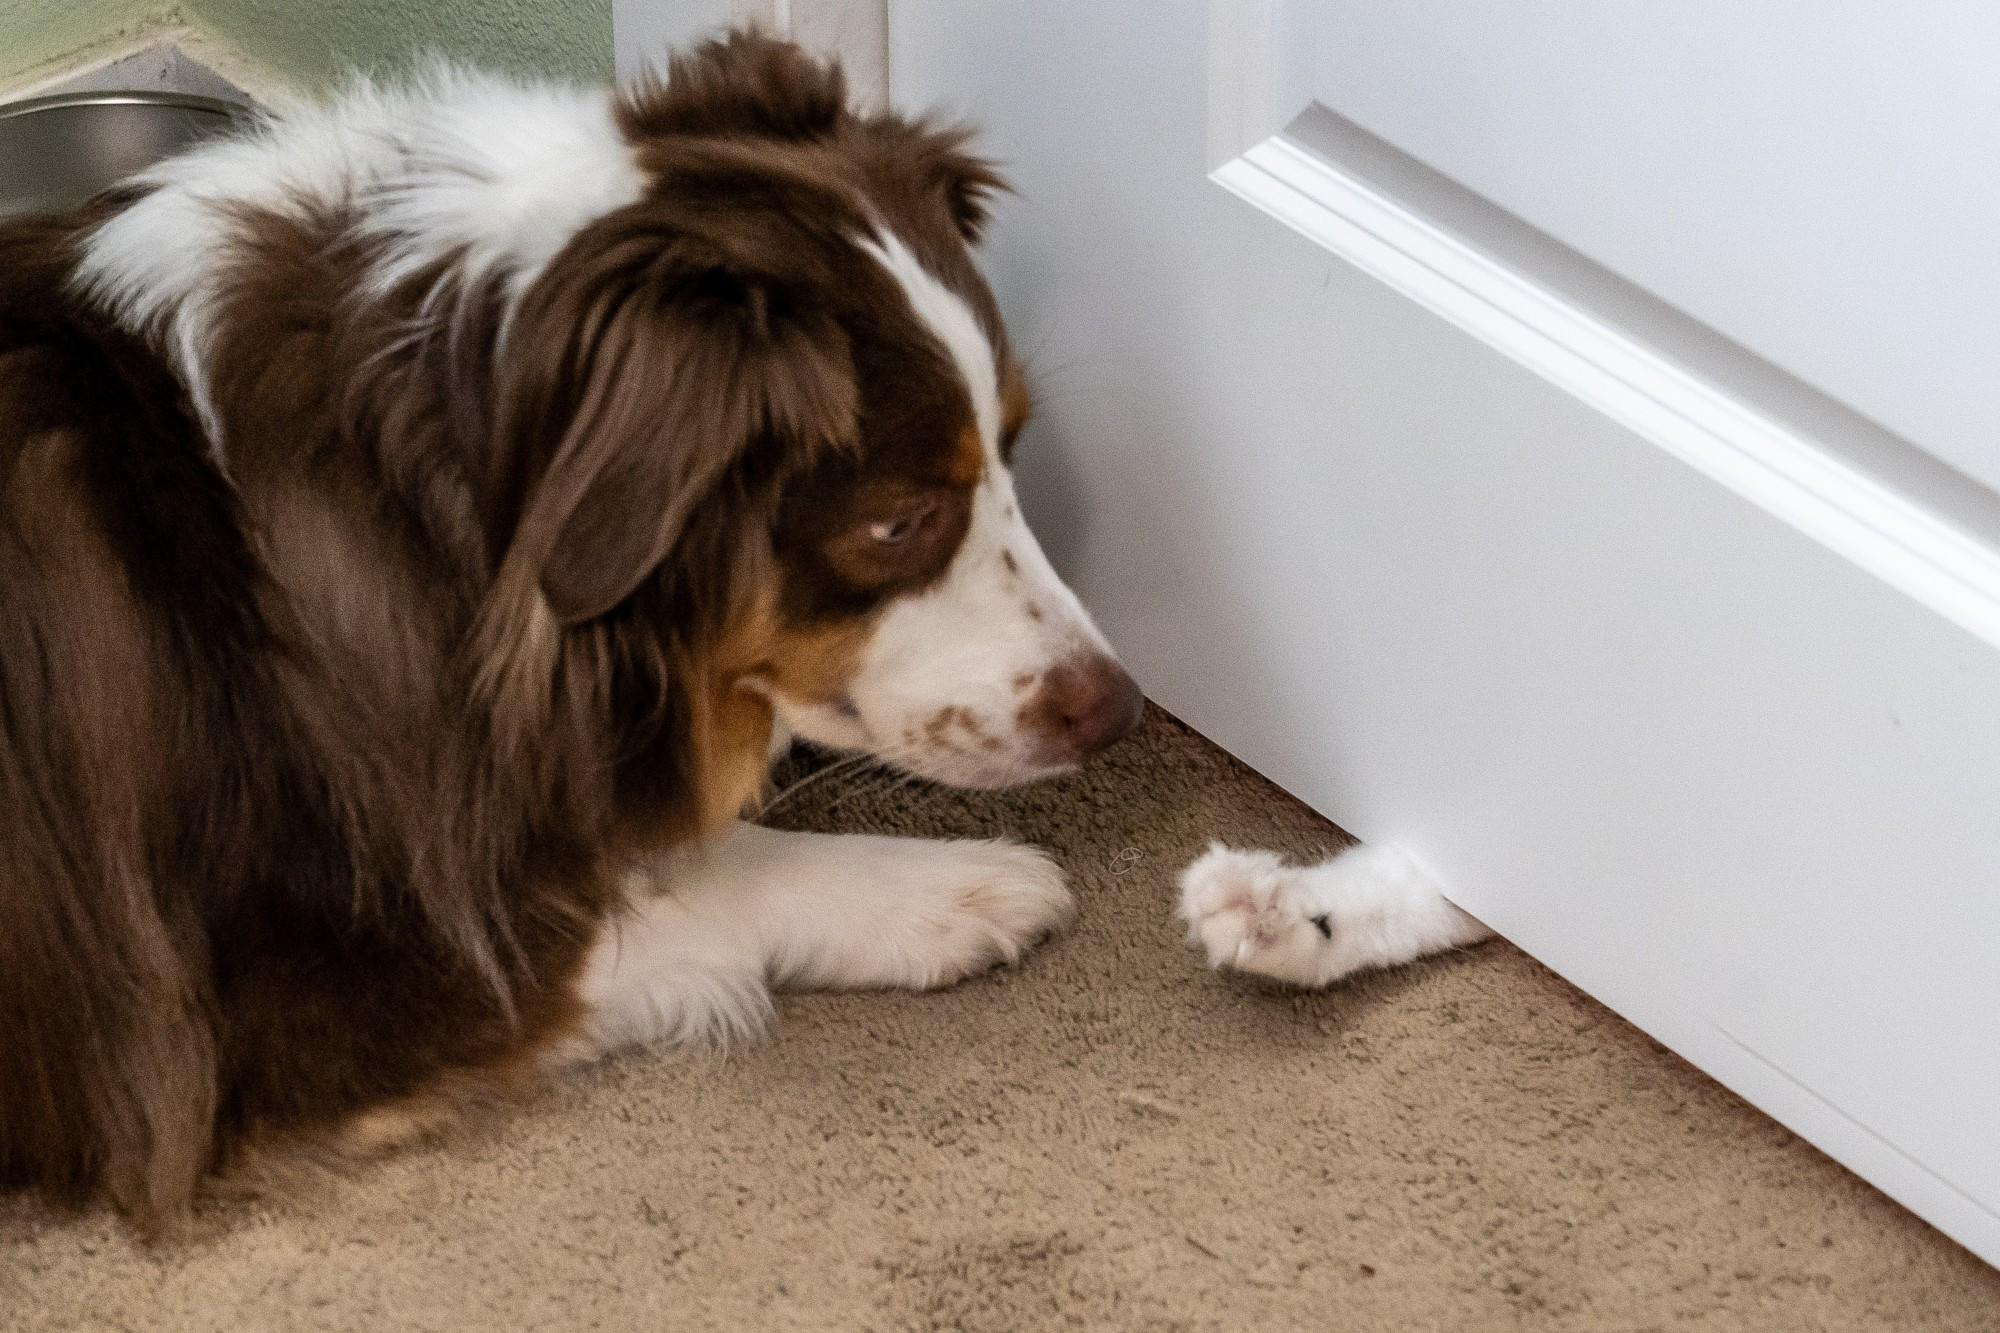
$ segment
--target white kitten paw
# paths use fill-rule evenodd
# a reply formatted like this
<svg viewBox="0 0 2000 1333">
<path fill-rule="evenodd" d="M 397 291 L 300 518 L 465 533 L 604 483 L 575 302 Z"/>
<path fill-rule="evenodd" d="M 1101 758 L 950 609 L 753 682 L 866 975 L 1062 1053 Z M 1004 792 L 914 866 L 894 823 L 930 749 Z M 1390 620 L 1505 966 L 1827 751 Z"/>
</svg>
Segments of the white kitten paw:
<svg viewBox="0 0 2000 1333">
<path fill-rule="evenodd" d="M 1321 986 L 1362 969 L 1395 965 L 1431 953 L 1476 942 L 1491 935 L 1485 927 L 1449 903 L 1413 858 L 1394 847 L 1354 847 L 1312 867 L 1290 867 L 1272 852 L 1235 850 L 1216 843 L 1181 873 L 1180 914 L 1189 926 L 1189 942 L 1202 949 L 1211 967 L 1249 972 L 1305 986 Z"/>
<path fill-rule="evenodd" d="M 1217 843 L 1188 866 L 1180 875 L 1180 914 L 1189 926 L 1189 943 L 1202 949 L 1211 967 L 1246 971 L 1311 985 L 1320 948 L 1330 937 L 1330 921 L 1314 915 L 1298 890 L 1299 871 L 1269 851 L 1235 850 Z"/>
</svg>

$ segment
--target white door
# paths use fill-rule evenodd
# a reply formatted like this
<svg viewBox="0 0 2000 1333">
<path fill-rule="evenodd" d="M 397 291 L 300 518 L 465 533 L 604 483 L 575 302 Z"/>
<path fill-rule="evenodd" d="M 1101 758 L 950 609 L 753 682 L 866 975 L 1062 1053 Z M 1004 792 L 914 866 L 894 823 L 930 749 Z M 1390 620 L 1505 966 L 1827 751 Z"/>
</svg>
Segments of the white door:
<svg viewBox="0 0 2000 1333">
<path fill-rule="evenodd" d="M 1993 459 L 2000 171 L 1963 172 L 1999 140 L 1991 75 L 1966 92 L 1991 15 L 1951 28 L 1951 5 L 1896 6 L 1893 32 L 1855 6 L 1425 3 L 912 0 L 891 5 L 891 87 L 905 106 L 949 105 L 979 123 L 1021 191 L 996 228 L 990 270 L 1043 390 L 1040 422 L 1021 450 L 1037 518 L 1150 694 L 1357 834 L 1413 842 L 1467 906 L 1531 952 L 1992 1261 L 2000 1260 L 2000 588 L 1996 499 L 1924 452 L 1973 468 Z M 1670 228 L 1650 227 L 1648 186 L 1669 169 L 1684 194 Z M 1741 207 L 1763 151 L 1788 175 L 1754 215 Z M 1761 60 L 1762 83 L 1713 53 L 1731 48 Z M 1817 126 L 1807 111 L 1844 105 L 1855 114 Z M 1804 249 L 1786 250 L 1757 228 L 1788 228 Z M 1759 243 L 1786 262 L 1739 263 Z M 1482 188 L 1541 226 L 1501 214 Z"/>
<path fill-rule="evenodd" d="M 1024 503 L 1152 697 L 1346 827 L 1414 846 L 1466 907 L 1560 972 L 1982 1255 L 2000 1261 L 2000 611 L 2000 500 L 1965 474 L 2000 477 L 1992 377 L 1997 173 L 1954 181 L 1997 137 L 1978 63 L 1993 21 L 1927 1 L 1872 29 L 1861 6 L 1217 0 L 892 0 L 886 68 L 898 103 L 967 115 L 1020 189 L 996 225 L 988 266 L 1042 400 L 1021 452 Z M 1839 134 L 1805 111 L 1861 105 Z M 1671 227 L 1657 225 L 1661 180 L 1678 190 Z M 1783 179 L 1744 207 L 1762 171 Z"/>
<path fill-rule="evenodd" d="M 1915 0 L 1894 5 L 1843 0 L 1676 0 L 1672 3 L 1488 0 L 1308 0 L 1289 6 L 1306 29 L 1280 56 L 1308 95 L 1972 476 L 2000 486 L 2000 88 L 1992 59 L 2000 46 L 2000 9 L 1982 0 Z"/>
</svg>

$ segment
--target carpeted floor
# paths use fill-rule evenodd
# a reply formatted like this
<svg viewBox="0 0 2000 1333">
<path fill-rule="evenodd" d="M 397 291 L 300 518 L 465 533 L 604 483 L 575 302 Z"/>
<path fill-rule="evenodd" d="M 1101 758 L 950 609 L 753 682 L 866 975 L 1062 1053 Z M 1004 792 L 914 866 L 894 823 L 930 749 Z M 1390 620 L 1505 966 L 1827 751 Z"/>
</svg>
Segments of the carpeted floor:
<svg viewBox="0 0 2000 1333">
<path fill-rule="evenodd" d="M 943 993 L 791 997 L 773 1040 L 725 1059 L 639 1055 L 603 1065 L 492 1125 L 319 1186 L 300 1200 L 209 1204 L 193 1239 L 146 1251 L 105 1219 L 58 1222 L 0 1204 L 0 1325 L 8 1329 L 392 1329 L 1343 1330 L 2000 1330 L 1999 1276 L 1503 943 L 1320 994 L 1300 995 L 1203 972 L 1170 917 L 1171 874 L 1213 836 L 1310 856 L 1337 843 L 1337 831 L 1157 712 L 1142 735 L 1078 778 L 999 796 L 816 782 L 783 809 L 800 826 L 1026 838 L 1048 845 L 1070 868 L 1084 908 L 1076 931 L 1020 966 Z"/>
</svg>

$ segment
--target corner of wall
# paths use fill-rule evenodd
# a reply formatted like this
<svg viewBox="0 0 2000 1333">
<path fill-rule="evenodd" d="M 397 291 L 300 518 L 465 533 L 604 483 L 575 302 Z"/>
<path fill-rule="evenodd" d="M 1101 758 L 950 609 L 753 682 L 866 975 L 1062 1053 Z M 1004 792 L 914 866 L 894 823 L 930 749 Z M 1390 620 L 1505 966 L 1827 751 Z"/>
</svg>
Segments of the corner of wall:
<svg viewBox="0 0 2000 1333">
<path fill-rule="evenodd" d="M 181 26 L 179 7 L 169 4 L 150 6 L 137 4 L 129 6 L 95 5 L 96 12 L 70 16 L 69 22 L 41 25 L 37 30 L 18 22 L 2 32 L 7 50 L 0 62 L 0 99 L 10 100 L 42 93 L 75 78 L 134 55 Z"/>
<path fill-rule="evenodd" d="M 0 58 L 0 102 L 60 92 L 110 89 L 182 92 L 269 105 L 296 95 L 296 82 L 242 51 L 176 2 L 152 5 L 140 0 L 130 4 L 103 3 L 71 16 L 65 25 L 47 25 L 20 35 L 15 50 L 46 49 L 11 71 Z"/>
</svg>

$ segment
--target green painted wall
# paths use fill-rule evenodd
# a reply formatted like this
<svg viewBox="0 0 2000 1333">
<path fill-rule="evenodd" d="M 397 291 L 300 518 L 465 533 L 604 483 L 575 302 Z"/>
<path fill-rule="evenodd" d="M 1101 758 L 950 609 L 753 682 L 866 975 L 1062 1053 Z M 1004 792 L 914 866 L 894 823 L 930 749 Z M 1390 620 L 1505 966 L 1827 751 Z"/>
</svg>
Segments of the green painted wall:
<svg viewBox="0 0 2000 1333">
<path fill-rule="evenodd" d="M 347 69 L 395 70 L 428 53 L 439 53 L 488 68 L 553 75 L 586 82 L 608 82 L 613 70 L 612 0 L 183 0 L 182 7 L 194 24 L 250 60 L 305 88 L 320 88 L 338 82 Z"/>
<path fill-rule="evenodd" d="M 392 72 L 432 52 L 490 68 L 600 82 L 611 78 L 614 52 L 611 0 L 0 0 L 0 81 L 12 81 L 152 27 L 183 23 L 282 79 L 310 90 L 337 83 L 350 68 Z"/>
<path fill-rule="evenodd" d="M 157 0 L 0 0 L 0 81 L 29 76 L 45 66 L 56 67 L 88 51 L 137 34 L 141 28 L 172 7 Z M 607 15 L 607 51 L 609 44 Z"/>
</svg>

